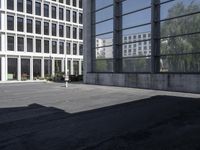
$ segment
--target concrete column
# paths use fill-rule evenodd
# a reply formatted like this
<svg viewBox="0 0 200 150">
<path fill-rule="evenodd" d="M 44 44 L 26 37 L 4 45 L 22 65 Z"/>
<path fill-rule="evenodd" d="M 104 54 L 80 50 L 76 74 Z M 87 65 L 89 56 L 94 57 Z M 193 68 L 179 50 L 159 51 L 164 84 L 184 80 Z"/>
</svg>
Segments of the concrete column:
<svg viewBox="0 0 200 150">
<path fill-rule="evenodd" d="M 64 64 L 65 62 L 65 75 L 69 75 L 70 74 L 66 74 L 70 72 L 66 72 L 68 71 L 68 59 L 66 57 Z"/>
<path fill-rule="evenodd" d="M 30 80 L 33 80 L 33 57 L 31 57 L 30 60 Z"/>
<path fill-rule="evenodd" d="M 74 75 L 74 70 L 73 61 L 73 57 L 71 60 L 71 75 Z"/>
<path fill-rule="evenodd" d="M 21 58 L 20 55 L 17 59 L 17 63 L 18 69 L 17 68 L 18 74 L 17 72 L 18 76 L 18 81 L 21 81 Z"/>
<path fill-rule="evenodd" d="M 52 76 L 56 75 L 55 74 L 55 58 L 52 58 Z"/>
<path fill-rule="evenodd" d="M 80 58 L 79 63 L 79 75 L 82 75 L 82 60 Z"/>
<path fill-rule="evenodd" d="M 2 81 L 6 81 L 7 79 L 7 57 L 5 56 L 6 57 L 1 57 L 1 73 Z"/>
<path fill-rule="evenodd" d="M 65 59 L 62 59 L 61 64 L 61 72 L 65 72 Z"/>
<path fill-rule="evenodd" d="M 44 78 L 45 77 L 44 72 L 44 68 L 45 70 L 44 65 L 44 58 L 42 58 L 41 61 L 41 77 Z"/>
</svg>

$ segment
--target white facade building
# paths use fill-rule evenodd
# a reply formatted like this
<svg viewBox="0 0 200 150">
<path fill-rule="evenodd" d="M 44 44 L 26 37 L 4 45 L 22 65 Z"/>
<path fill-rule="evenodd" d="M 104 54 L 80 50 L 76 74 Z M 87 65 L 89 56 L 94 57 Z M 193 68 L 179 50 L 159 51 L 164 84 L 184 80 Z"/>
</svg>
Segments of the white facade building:
<svg viewBox="0 0 200 150">
<path fill-rule="evenodd" d="M 123 57 L 129 57 L 145 55 L 146 56 L 151 55 L 151 42 L 149 39 L 151 38 L 151 34 L 148 32 L 146 33 L 140 33 L 123 36 L 123 43 L 124 43 L 122 47 L 123 51 Z M 112 45 L 113 41 L 112 37 L 107 39 L 96 39 L 96 47 L 98 47 L 100 48 L 97 48 L 96 53 L 97 57 L 106 58 L 112 58 L 113 56 L 113 48 L 108 45 Z"/>
<path fill-rule="evenodd" d="M 69 70 L 70 75 L 82 75 L 83 61 L 83 39 L 82 35 L 83 31 L 82 16 L 83 12 L 82 5 L 82 0 L 0 0 L 0 81 L 15 80 L 33 80 L 39 78 L 45 78 L 45 76 L 54 75 L 61 72 L 65 72 L 65 70 Z"/>
</svg>

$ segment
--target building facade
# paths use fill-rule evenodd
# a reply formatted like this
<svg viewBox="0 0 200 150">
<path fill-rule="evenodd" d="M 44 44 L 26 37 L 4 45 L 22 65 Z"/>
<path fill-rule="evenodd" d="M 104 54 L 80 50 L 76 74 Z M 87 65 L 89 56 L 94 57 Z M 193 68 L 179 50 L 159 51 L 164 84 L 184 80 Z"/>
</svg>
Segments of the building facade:
<svg viewBox="0 0 200 150">
<path fill-rule="evenodd" d="M 65 72 L 68 69 L 70 75 L 82 75 L 83 61 L 83 17 L 82 0 L 0 0 L 0 81 L 15 80 L 34 80 L 40 78 L 44 78 L 48 76 L 53 76 L 57 73 Z"/>
<path fill-rule="evenodd" d="M 199 30 L 200 20 L 200 0 L 143 0 L 139 1 L 129 0 L 83 0 L 84 17 L 84 51 L 85 61 L 84 82 L 90 84 L 110 85 L 142 88 L 163 90 L 191 92 L 200 93 L 200 46 L 199 42 L 200 38 Z"/>
</svg>

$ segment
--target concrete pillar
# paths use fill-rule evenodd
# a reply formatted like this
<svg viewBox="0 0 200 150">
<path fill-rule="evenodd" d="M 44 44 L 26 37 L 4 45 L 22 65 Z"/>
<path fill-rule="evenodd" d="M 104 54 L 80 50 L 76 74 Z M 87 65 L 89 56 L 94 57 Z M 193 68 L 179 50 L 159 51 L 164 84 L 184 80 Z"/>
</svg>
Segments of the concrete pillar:
<svg viewBox="0 0 200 150">
<path fill-rule="evenodd" d="M 71 60 L 71 75 L 74 75 L 74 68 L 73 61 L 73 57 Z"/>
<path fill-rule="evenodd" d="M 30 80 L 33 80 L 33 57 L 31 57 L 30 60 Z"/>
<path fill-rule="evenodd" d="M 82 75 L 82 60 L 80 58 L 79 63 L 79 75 Z"/>
<path fill-rule="evenodd" d="M 20 55 L 17 59 L 17 63 L 18 69 L 17 68 L 18 73 L 17 71 L 18 77 L 18 81 L 21 81 L 21 58 Z"/>
<path fill-rule="evenodd" d="M 6 81 L 7 79 L 7 57 L 5 56 L 6 57 L 1 57 L 1 73 L 2 81 Z"/>
<path fill-rule="evenodd" d="M 61 62 L 61 72 L 65 72 L 65 59 L 62 59 Z"/>
<path fill-rule="evenodd" d="M 56 75 L 55 74 L 55 58 L 52 58 L 52 76 Z"/>
<path fill-rule="evenodd" d="M 66 57 L 65 62 L 65 75 L 70 75 L 66 73 L 70 73 L 66 71 L 68 71 L 68 59 Z"/>
<path fill-rule="evenodd" d="M 44 71 L 45 67 L 44 69 L 44 58 L 42 58 L 41 61 L 41 77 L 44 78 L 45 77 L 44 73 L 45 75 Z"/>
</svg>

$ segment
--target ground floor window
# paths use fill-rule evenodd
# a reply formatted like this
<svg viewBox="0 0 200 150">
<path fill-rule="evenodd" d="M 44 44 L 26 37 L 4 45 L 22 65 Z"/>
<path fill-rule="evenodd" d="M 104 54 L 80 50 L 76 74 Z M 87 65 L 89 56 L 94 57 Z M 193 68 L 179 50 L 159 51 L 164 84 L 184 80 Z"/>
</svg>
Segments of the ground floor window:
<svg viewBox="0 0 200 150">
<path fill-rule="evenodd" d="M 44 62 L 44 71 L 45 77 L 47 77 L 51 75 L 52 69 L 52 61 L 49 59 L 45 59 Z"/>
<path fill-rule="evenodd" d="M 7 76 L 8 80 L 17 80 L 17 73 L 18 69 L 17 62 L 17 58 L 8 58 L 7 62 L 8 66 L 7 64 L 8 69 L 7 67 L 8 71 L 8 75 Z"/>
<path fill-rule="evenodd" d="M 30 59 L 21 59 L 21 80 L 29 80 L 30 78 Z"/>
<path fill-rule="evenodd" d="M 71 75 L 71 60 L 68 60 L 67 66 L 68 64 L 68 69 L 69 73 L 68 71 L 69 75 Z"/>
<path fill-rule="evenodd" d="M 62 72 L 61 67 L 62 69 L 62 64 L 61 60 L 55 60 L 55 73 L 61 73 Z"/>
<path fill-rule="evenodd" d="M 34 59 L 33 62 L 33 75 L 34 79 L 39 79 L 41 76 L 41 59 Z"/>
<path fill-rule="evenodd" d="M 74 75 L 79 75 L 79 61 L 73 61 Z"/>
</svg>

